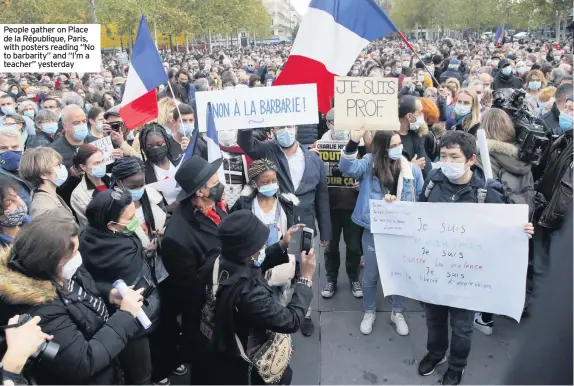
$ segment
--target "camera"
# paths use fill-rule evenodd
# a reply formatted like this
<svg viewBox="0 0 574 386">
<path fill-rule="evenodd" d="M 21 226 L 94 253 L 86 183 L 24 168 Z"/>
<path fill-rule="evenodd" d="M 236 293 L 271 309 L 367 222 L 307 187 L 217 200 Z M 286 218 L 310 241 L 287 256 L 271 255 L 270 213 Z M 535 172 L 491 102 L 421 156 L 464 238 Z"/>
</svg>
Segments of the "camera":
<svg viewBox="0 0 574 386">
<path fill-rule="evenodd" d="M 35 353 L 33 353 L 27 361 L 27 365 L 31 362 L 36 361 L 40 361 L 45 359 L 50 361 L 54 359 L 59 351 L 60 345 L 52 341 L 44 341 L 38 348 Z M 23 314 L 19 316 L 18 323 L 13 326 L 8 326 L 5 328 L 15 328 L 19 327 L 23 325 L 33 318 L 27 314 Z M 0 351 L 3 357 L 7 350 L 7 344 L 5 336 L 1 336 L 0 339 Z"/>
<path fill-rule="evenodd" d="M 536 166 L 538 165 L 541 157 L 550 144 L 550 140 L 547 134 L 549 130 L 541 119 L 534 117 L 529 111 L 524 101 L 526 94 L 525 90 L 505 88 L 493 91 L 493 102 L 492 107 L 501 109 L 507 113 L 514 124 L 516 132 L 516 144 L 518 147 L 518 159 Z"/>
</svg>

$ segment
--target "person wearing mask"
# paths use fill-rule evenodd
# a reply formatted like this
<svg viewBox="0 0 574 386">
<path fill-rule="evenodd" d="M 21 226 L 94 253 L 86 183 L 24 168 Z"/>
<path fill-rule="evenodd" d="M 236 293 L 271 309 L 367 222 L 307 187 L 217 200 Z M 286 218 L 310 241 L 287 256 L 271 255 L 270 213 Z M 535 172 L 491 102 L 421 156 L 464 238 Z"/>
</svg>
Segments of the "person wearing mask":
<svg viewBox="0 0 574 386">
<path fill-rule="evenodd" d="M 29 136 L 26 142 L 25 148 L 28 149 L 42 146 L 49 147 L 53 143 L 58 126 L 58 114 L 50 110 L 44 109 L 38 112 L 35 117 L 35 124 L 37 128 L 36 135 Z"/>
<path fill-rule="evenodd" d="M 112 82 L 113 90 L 117 95 L 121 97 L 123 94 L 125 87 L 125 82 L 124 78 L 120 76 L 117 76 L 113 78 Z"/>
<path fill-rule="evenodd" d="M 20 175 L 35 187 L 30 208 L 30 214 L 33 218 L 44 213 L 49 212 L 51 216 L 68 220 L 69 221 L 75 221 L 74 216 L 72 211 L 63 198 L 59 196 L 56 190 L 59 187 L 68 179 L 68 170 L 62 163 L 62 156 L 52 149 L 44 147 L 38 147 L 26 151 L 23 155 L 20 164 Z"/>
<path fill-rule="evenodd" d="M 173 120 L 177 125 L 177 132 L 172 135 L 170 139 L 176 143 L 172 143 L 174 149 L 181 148 L 182 154 L 186 150 L 191 138 L 193 137 L 193 133 L 197 126 L 194 110 L 189 104 L 180 104 L 172 111 Z M 198 135 L 195 144 L 194 155 L 198 155 L 207 160 L 208 158 L 207 147 L 207 143 L 202 135 Z"/>
<path fill-rule="evenodd" d="M 498 64 L 498 72 L 495 77 L 492 86 L 493 90 L 496 90 L 504 88 L 510 88 L 519 89 L 523 87 L 523 82 L 520 78 L 513 75 L 513 70 L 511 61 L 507 59 L 501 59 Z"/>
<path fill-rule="evenodd" d="M 365 129 L 351 130 L 351 137 L 341 156 L 339 167 L 342 173 L 359 181 L 359 194 L 351 220 L 364 229 L 362 237 L 362 245 L 364 260 L 363 289 L 363 300 L 364 316 L 360 326 L 361 333 L 367 335 L 371 333 L 376 317 L 376 296 L 379 274 L 374 245 L 373 233 L 370 232 L 369 200 L 396 197 L 401 201 L 407 201 L 414 202 L 421 191 L 424 181 L 420 167 L 403 156 L 404 152 L 400 134 L 395 132 L 379 131 L 374 136 L 370 152 L 361 159 L 357 159 L 358 144 L 365 133 Z M 402 336 L 408 335 L 409 329 L 403 314 L 404 308 L 404 298 L 394 294 L 391 298 L 392 309 L 391 322 L 395 325 L 397 333 Z"/>
<path fill-rule="evenodd" d="M 440 78 L 436 78 L 440 81 L 441 84 L 446 82 L 448 80 L 446 79 L 455 78 L 460 83 L 462 83 L 462 76 L 460 71 L 459 70 L 461 63 L 461 61 L 455 58 L 452 58 L 449 63 L 447 70 L 443 72 L 440 76 Z"/>
<path fill-rule="evenodd" d="M 106 174 L 106 167 L 103 154 L 98 148 L 90 144 L 85 144 L 80 146 L 73 160 L 75 169 L 83 174 L 81 181 L 72 193 L 71 200 L 71 206 L 75 214 L 81 229 L 85 228 L 88 224 L 88 220 L 85 213 L 88 205 L 94 196 L 100 192 L 105 191 L 110 185 L 110 178 Z"/>
<path fill-rule="evenodd" d="M 426 153 L 424 146 L 424 139 L 421 135 L 421 128 L 426 125 L 424 118 L 422 102 L 418 98 L 409 95 L 403 96 L 399 99 L 399 117 L 401 142 L 403 146 L 403 155 L 413 163 L 417 164 L 425 176 L 431 169 L 431 162 Z M 423 135 L 427 133 L 423 131 Z"/>
<path fill-rule="evenodd" d="M 96 139 L 100 139 L 104 137 L 104 130 L 103 132 L 104 124 L 104 112 L 101 108 L 93 106 L 89 109 L 87 113 L 88 125 L 90 132 L 89 134 Z"/>
<path fill-rule="evenodd" d="M 264 275 L 270 269 L 288 261 L 287 249 L 291 237 L 299 227 L 290 228 L 280 241 L 265 247 L 269 239 L 270 230 L 250 210 L 240 210 L 231 214 L 220 223 L 221 250 L 213 253 L 202 271 L 199 281 L 201 314 L 199 328 L 195 327 L 199 335 L 199 349 L 202 354 L 198 364 L 202 371 L 192 372 L 192 384 L 290 384 L 293 372 L 288 363 L 292 354 L 290 334 L 297 332 L 312 299 L 312 280 L 316 265 L 313 249 L 301 255 L 301 276 L 295 284 L 292 297 L 287 305 L 283 306 L 274 299 L 273 293 L 267 284 Z M 255 366 L 249 364 L 253 357 L 250 347 L 255 341 L 257 345 L 269 342 L 272 350 L 280 351 L 287 357 L 274 363 L 273 372 L 269 375 L 265 357 Z M 269 376 L 265 381 L 260 372 Z"/>
<path fill-rule="evenodd" d="M 268 247 L 281 239 L 295 223 L 294 208 L 299 202 L 294 194 L 279 192 L 276 167 L 272 162 L 266 159 L 255 160 L 248 170 L 248 176 L 250 184 L 246 186 L 241 196 L 231 208 L 230 213 L 240 210 L 250 210 L 269 230 L 269 237 L 264 247 Z M 274 290 L 281 304 L 286 305 L 290 296 L 291 281 L 295 275 L 295 256 L 289 255 L 289 262 L 277 266 L 267 271 L 268 283 Z"/>
<path fill-rule="evenodd" d="M 10 127 L 6 127 L 0 126 L 0 176 L 4 176 L 14 181 L 20 188 L 19 195 L 26 204 L 27 207 L 30 208 L 33 186 L 27 181 L 20 177 L 18 170 L 19 170 L 22 153 L 22 146 L 20 140 L 20 134 L 17 129 Z"/>
<path fill-rule="evenodd" d="M 465 131 L 449 131 L 441 138 L 440 156 L 441 168 L 433 169 L 426 180 L 419 198 L 419 202 L 464 203 L 474 203 L 501 204 L 504 200 L 501 183 L 495 180 L 486 181 L 482 169 L 476 166 L 476 138 Z M 456 308 L 448 306 L 425 303 L 424 307 L 428 332 L 427 343 L 428 352 L 419 363 L 418 368 L 419 375 L 426 376 L 433 374 L 437 366 L 447 361 L 446 354 L 449 344 L 449 317 L 452 330 L 450 344 L 450 353 L 448 359 L 448 368 L 443 376 L 442 385 L 458 385 L 461 381 L 471 347 L 475 311 Z M 533 224 L 526 224 L 524 230 L 530 237 L 533 233 Z"/>
<path fill-rule="evenodd" d="M 86 114 L 80 106 L 76 105 L 68 105 L 62 109 L 61 118 L 64 131 L 64 135 L 60 136 L 52 143 L 50 147 L 59 153 L 62 157 L 64 166 L 69 169 L 73 166 L 73 157 L 81 144 L 87 143 L 86 138 L 89 132 L 87 124 Z"/>
<path fill-rule="evenodd" d="M 165 130 L 162 126 L 152 123 L 145 126 L 140 134 L 139 139 L 141 154 L 146 166 L 145 177 L 146 185 L 157 182 L 156 189 L 161 192 L 167 205 L 166 209 L 170 214 L 174 210 L 178 202 L 177 198 L 181 191 L 181 187 L 177 185 L 175 177 L 180 160 L 175 158 L 172 144 Z"/>
<path fill-rule="evenodd" d="M 4 125 L 4 122 L 7 115 L 12 115 L 16 113 L 16 99 L 8 94 L 0 95 L 0 107 L 2 114 L 0 117 L 0 126 Z M 32 135 L 35 133 L 34 120 L 24 115 L 22 118 L 25 124 L 24 126 L 28 135 Z"/>
<path fill-rule="evenodd" d="M 541 71 L 537 70 L 534 70 L 527 73 L 525 77 L 525 81 L 524 85 L 526 89 L 527 93 L 525 100 L 531 112 L 537 111 L 541 105 L 539 98 L 540 91 L 546 86 L 546 82 L 544 77 Z"/>
<path fill-rule="evenodd" d="M 150 285 L 157 286 L 167 275 L 164 269 L 159 275 L 156 262 L 158 258 L 152 254 L 153 250 L 145 249 L 135 233 L 140 224 L 135 214 L 136 210 L 130 193 L 119 188 L 101 192 L 92 199 L 86 209 L 88 224 L 80 236 L 79 250 L 82 255 L 84 265 L 93 278 L 102 294 L 113 288 L 113 283 L 118 279 L 122 279 L 129 285 L 148 287 Z M 146 299 L 145 312 L 152 323 L 152 327 L 146 330 L 142 329 L 128 344 L 119 356 L 126 379 L 126 384 L 150 384 L 150 379 L 155 382 L 162 381 L 167 375 L 160 377 L 152 375 L 152 363 L 160 361 L 166 354 L 153 349 L 155 340 L 162 328 L 160 318 L 160 289 L 156 288 Z"/>
<path fill-rule="evenodd" d="M 14 238 L 24 224 L 28 223 L 30 219 L 28 215 L 28 208 L 18 194 L 20 187 L 9 178 L 4 176 L 0 176 L 0 202 L 2 202 L 2 207 L 0 217 L 0 248 L 6 248 L 12 245 Z"/>
<path fill-rule="evenodd" d="M 406 77 L 406 76 L 403 72 L 402 62 L 395 60 L 390 61 L 391 73 L 387 75 L 384 76 L 387 77 L 392 78 L 396 78 L 398 79 L 398 83 L 399 91 L 403 86 L 403 81 Z"/>
<path fill-rule="evenodd" d="M 26 131 L 26 124 L 22 115 L 15 113 L 8 115 L 4 116 L 4 121 L 3 125 L 5 126 L 12 127 L 16 128 L 20 134 L 20 141 L 23 148 L 24 148 L 27 140 L 30 134 Z"/>
<path fill-rule="evenodd" d="M 331 298 L 336 294 L 340 263 L 340 255 L 339 244 L 342 233 L 346 244 L 345 265 L 351 288 L 351 293 L 357 298 L 362 298 L 363 292 L 359 278 L 359 267 L 362 254 L 361 247 L 361 237 L 362 231 L 361 227 L 352 221 L 352 213 L 357 201 L 358 193 L 357 189 L 350 187 L 329 187 L 330 214 L 332 233 L 331 240 L 324 253 L 327 282 L 323 288 L 321 294 L 324 298 Z M 322 136 L 321 141 L 333 141 L 341 143 L 348 142 L 349 132 L 335 130 L 334 119 L 335 111 L 333 107 L 326 115 L 326 121 L 329 130 Z"/>
<path fill-rule="evenodd" d="M 518 159 L 518 149 L 515 144 L 516 134 L 515 127 L 509 116 L 502 109 L 492 108 L 482 117 L 481 126 L 485 131 L 493 177 L 503 185 L 507 203 L 522 204 L 529 205 L 529 219 L 534 211 L 534 182 L 531 164 Z M 486 335 L 491 335 L 493 330 L 493 315 L 489 313 L 477 313 L 474 322 L 474 328 Z M 477 165 L 482 168 L 482 159 L 477 156 Z M 528 295 L 526 307 L 528 306 Z"/>
<path fill-rule="evenodd" d="M 465 88 L 458 93 L 453 111 L 453 117 L 446 121 L 447 130 L 461 130 L 469 133 L 475 136 L 477 131 L 480 127 L 480 123 L 479 119 L 480 113 L 480 107 L 476 93 L 471 88 Z"/>
<path fill-rule="evenodd" d="M 265 158 L 273 162 L 278 168 L 279 187 L 282 192 L 295 194 L 298 198 L 300 203 L 295 210 L 298 221 L 313 229 L 316 236 L 317 234 L 315 223 L 317 219 L 320 234 L 321 246 L 326 248 L 331 238 L 330 210 L 327 181 L 324 164 L 317 154 L 306 149 L 296 139 L 297 127 L 292 125 L 287 127 L 278 127 L 273 129 L 275 139 L 263 142 L 253 137 L 253 130 L 238 130 L 238 143 L 248 156 L 254 160 Z M 304 336 L 311 336 L 314 331 L 314 325 L 309 311 L 301 330 Z"/>
<path fill-rule="evenodd" d="M 30 118 L 32 120 L 34 120 L 35 115 L 38 111 L 38 105 L 34 102 L 30 100 L 26 100 L 28 101 L 21 102 L 18 107 L 18 111 L 22 116 Z"/>
<path fill-rule="evenodd" d="M 541 116 L 541 118 L 544 122 L 549 130 L 554 134 L 561 134 L 563 131 L 561 123 L 561 118 L 562 114 L 566 109 L 566 104 L 568 97 L 572 95 L 573 88 L 572 84 L 565 84 L 557 87 L 554 97 L 554 102 L 550 111 L 547 113 Z M 563 125 L 568 122 L 565 119 Z"/>
<path fill-rule="evenodd" d="M 195 99 L 195 94 L 196 90 L 192 82 L 191 83 L 192 78 L 188 71 L 182 69 L 176 73 L 174 78 L 171 82 L 171 88 L 166 88 L 166 96 L 169 89 L 169 96 L 186 104 L 192 104 Z M 173 90 L 174 95 L 171 95 L 171 90 Z"/>
<path fill-rule="evenodd" d="M 141 327 L 135 318 L 143 303 L 141 294 L 129 288 L 123 299 L 115 289 L 102 293 L 82 263 L 82 257 L 78 250 L 78 228 L 74 222 L 43 214 L 26 225 L 16 237 L 11 250 L 4 250 L 0 257 L 0 274 L 3 279 L 0 288 L 0 324 L 5 325 L 14 314 L 27 314 L 40 318 L 39 326 L 59 344 L 60 348 L 53 360 L 39 361 L 22 375 L 35 378 L 36 384 L 123 384 L 118 356 Z M 106 302 L 120 308 L 110 316 Z"/>
<path fill-rule="evenodd" d="M 123 120 L 119 112 L 121 106 L 117 105 L 105 112 L 103 116 L 104 120 L 103 129 L 104 134 L 110 136 L 112 141 L 113 149 L 112 154 L 115 159 L 120 159 L 124 156 L 141 156 L 132 147 L 129 143 L 133 143 L 134 138 L 133 131 L 130 131 L 125 128 Z M 97 139 L 95 137 L 90 139 L 90 141 Z"/>
<path fill-rule="evenodd" d="M 11 327 L 19 324 L 20 315 L 16 315 L 8 320 L 8 328 L 5 329 L 5 333 L 7 350 L 2 359 L 2 377 L 3 385 L 7 386 L 20 385 L 27 385 L 28 381 L 22 376 L 22 372 L 29 358 L 33 356 L 42 345 L 47 341 L 52 340 L 52 336 L 44 333 L 38 325 L 40 321 L 40 317 L 36 316 L 22 325 L 15 327 Z"/>
<path fill-rule="evenodd" d="M 192 156 L 180 166 L 175 176 L 175 180 L 181 189 L 177 199 L 179 205 L 175 209 L 167 225 L 161 244 L 163 262 L 170 275 L 169 279 L 174 288 L 174 300 L 179 305 L 179 309 L 182 315 L 182 339 L 181 348 L 187 352 L 181 353 L 186 360 L 196 361 L 198 353 L 193 351 L 197 342 L 197 335 L 196 326 L 199 321 L 197 311 L 199 307 L 197 296 L 199 292 L 198 279 L 198 272 L 205 262 L 206 253 L 213 249 L 221 246 L 218 233 L 219 224 L 227 215 L 226 207 L 223 201 L 224 186 L 218 179 L 217 172 L 222 162 L 221 158 L 209 163 L 204 159 L 198 156 Z"/>
</svg>

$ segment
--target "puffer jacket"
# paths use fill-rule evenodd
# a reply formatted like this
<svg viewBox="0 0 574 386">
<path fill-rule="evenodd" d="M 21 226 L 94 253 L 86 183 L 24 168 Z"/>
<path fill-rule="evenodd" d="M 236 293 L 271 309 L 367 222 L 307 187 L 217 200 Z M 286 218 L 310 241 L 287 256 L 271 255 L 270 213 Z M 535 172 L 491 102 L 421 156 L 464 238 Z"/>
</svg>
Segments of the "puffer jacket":
<svg viewBox="0 0 574 386">
<path fill-rule="evenodd" d="M 353 222 L 362 227 L 370 230 L 370 199 L 381 200 L 390 192 L 383 187 L 378 177 L 372 174 L 373 160 L 373 156 L 370 152 L 361 159 L 356 158 L 357 153 L 347 155 L 343 149 L 339 165 L 341 172 L 345 175 L 357 179 L 360 185 L 359 190 L 359 196 L 352 215 Z M 416 201 L 421 192 L 424 181 L 420 167 L 418 165 L 410 163 L 405 157 L 401 157 L 399 162 L 401 166 L 397 188 L 397 198 L 401 201 Z"/>
<path fill-rule="evenodd" d="M 33 378 L 39 384 L 120 384 L 122 380 L 117 357 L 140 327 L 135 318 L 125 311 L 118 311 L 105 320 L 99 316 L 95 306 L 87 300 L 50 281 L 36 280 L 19 271 L 9 268 L 11 252 L 8 248 L 0 252 L 0 324 L 6 325 L 9 318 L 15 315 L 28 314 L 41 317 L 39 325 L 45 333 L 53 335 L 53 341 L 60 345 L 58 353 L 53 360 L 36 361 L 24 369 L 24 375 Z M 98 300 L 97 304 L 101 307 L 104 302 L 99 298 L 95 282 L 85 268 L 81 266 L 72 279 L 88 294 Z"/>
<path fill-rule="evenodd" d="M 297 131 L 297 140 L 300 144 L 308 149 L 313 144 L 318 140 L 318 128 L 316 124 L 309 124 L 305 125 L 299 125 Z"/>
</svg>

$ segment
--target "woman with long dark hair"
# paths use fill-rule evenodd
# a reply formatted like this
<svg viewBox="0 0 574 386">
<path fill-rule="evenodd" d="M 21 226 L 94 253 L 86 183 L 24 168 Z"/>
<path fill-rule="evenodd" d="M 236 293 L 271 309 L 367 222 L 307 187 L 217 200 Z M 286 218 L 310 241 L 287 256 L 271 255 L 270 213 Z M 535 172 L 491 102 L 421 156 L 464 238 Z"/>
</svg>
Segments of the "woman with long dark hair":
<svg viewBox="0 0 574 386">
<path fill-rule="evenodd" d="M 360 184 L 359 196 L 352 217 L 354 222 L 365 229 L 362 238 L 362 243 L 364 258 L 363 293 L 364 318 L 361 323 L 360 330 L 365 335 L 370 334 L 376 317 L 376 296 L 379 274 L 375 251 L 373 234 L 370 230 L 370 210 L 369 203 L 370 199 L 384 200 L 416 201 L 421 192 L 424 181 L 419 166 L 408 161 L 402 154 L 403 147 L 401 141 L 401 137 L 397 132 L 379 131 L 375 134 L 371 146 L 371 151 L 361 159 L 357 159 L 357 151 L 360 139 L 365 135 L 365 129 L 351 131 L 351 138 L 341 157 L 339 166 L 342 173 L 358 180 Z M 394 294 L 391 298 L 392 307 L 391 320 L 395 325 L 398 335 L 407 335 L 409 331 L 408 326 L 402 313 L 404 309 L 404 298 Z"/>
</svg>

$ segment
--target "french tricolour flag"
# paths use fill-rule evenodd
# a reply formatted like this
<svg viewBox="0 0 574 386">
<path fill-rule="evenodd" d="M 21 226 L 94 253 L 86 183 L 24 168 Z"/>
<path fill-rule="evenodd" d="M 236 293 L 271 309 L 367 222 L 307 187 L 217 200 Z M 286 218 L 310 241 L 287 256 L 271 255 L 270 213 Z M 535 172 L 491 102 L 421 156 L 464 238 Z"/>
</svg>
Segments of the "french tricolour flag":
<svg viewBox="0 0 574 386">
<path fill-rule="evenodd" d="M 139 25 L 135 43 L 133 48 L 130 66 L 125 88 L 120 108 L 120 113 L 125 125 L 129 130 L 148 122 L 158 117 L 158 107 L 156 91 L 156 87 L 167 82 L 168 80 L 159 55 L 152 38 L 150 32 L 148 25 L 144 16 L 142 16 Z"/>
<path fill-rule="evenodd" d="M 221 148 L 220 150 L 214 117 L 213 108 L 210 102 L 208 104 L 207 112 L 207 116 L 206 123 L 207 121 L 206 135 L 205 139 L 207 143 L 208 161 L 210 163 L 222 157 Z M 219 180 L 222 184 L 225 184 L 225 177 L 223 167 L 223 163 L 219 169 L 217 173 Z"/>
<path fill-rule="evenodd" d="M 498 46 L 500 46 L 502 43 L 504 36 L 504 26 L 502 23 L 497 30 L 494 36 L 494 43 Z"/>
<path fill-rule="evenodd" d="M 373 0 L 312 0 L 300 27 L 287 62 L 274 84 L 281 85 L 317 83 L 319 111 L 326 114 L 331 107 L 331 103 L 334 93 L 334 77 L 346 75 L 363 48 L 376 39 L 398 30 L 394 24 L 379 5 Z"/>
</svg>

